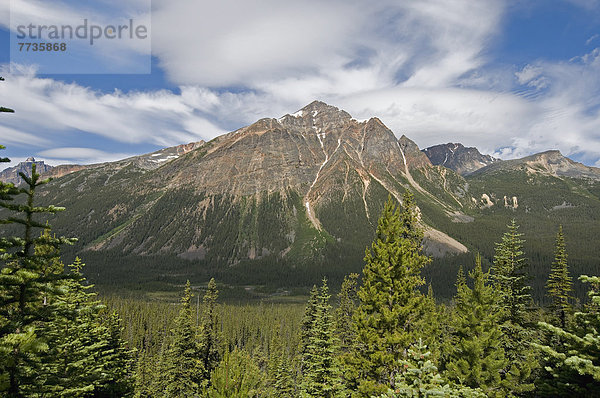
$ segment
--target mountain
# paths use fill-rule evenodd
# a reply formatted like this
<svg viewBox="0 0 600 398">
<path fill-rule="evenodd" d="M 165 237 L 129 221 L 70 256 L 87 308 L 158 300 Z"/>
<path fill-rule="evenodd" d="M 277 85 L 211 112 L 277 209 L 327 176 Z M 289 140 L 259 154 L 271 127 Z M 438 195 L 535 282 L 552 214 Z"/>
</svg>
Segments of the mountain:
<svg viewBox="0 0 600 398">
<path fill-rule="evenodd" d="M 600 180 L 600 168 L 587 166 L 563 156 L 559 150 L 551 150 L 545 152 L 536 154 L 520 159 L 509 160 L 492 164 L 476 171 L 482 173 L 505 172 L 519 170 L 523 170 L 530 174 L 543 174 L 558 177 L 567 177 Z"/>
<path fill-rule="evenodd" d="M 430 160 L 432 164 L 446 167 L 455 171 L 463 176 L 474 172 L 479 169 L 499 161 L 500 160 L 489 155 L 482 155 L 477 148 L 471 147 L 466 147 L 459 143 L 449 143 L 437 145 L 422 150 Z"/>
<path fill-rule="evenodd" d="M 600 234 L 600 181 L 590 178 L 595 169 L 545 154 L 516 161 L 497 162 L 465 176 L 435 163 L 406 136 L 398 138 L 376 117 L 360 122 L 344 111 L 316 100 L 292 115 L 264 119 L 206 142 L 192 143 L 118 161 L 94 165 L 63 168 L 52 182 L 40 189 L 40 202 L 68 208 L 50 219 L 56 233 L 80 238 L 78 244 L 66 249 L 66 261 L 78 254 L 86 261 L 88 278 L 100 285 L 144 289 L 165 288 L 189 279 L 201 283 L 212 276 L 231 285 L 310 286 L 326 274 L 334 284 L 348 273 L 362 270 L 365 247 L 371 243 L 383 205 L 390 195 L 401 203 L 403 191 L 412 190 L 419 208 L 420 224 L 426 229 L 425 250 L 435 258 L 424 274 L 440 297 L 451 297 L 458 266 L 472 264 L 474 253 L 480 252 L 487 262 L 493 259 L 495 245 L 513 217 L 520 223 L 527 238 L 526 249 L 535 270 L 535 291 L 542 291 L 551 258 L 555 229 L 563 223 L 574 272 L 593 272 L 600 250 L 592 244 Z"/>
<path fill-rule="evenodd" d="M 33 163 L 34 165 L 35 163 L 37 172 L 41 174 L 49 172 L 53 167 L 44 163 L 44 161 L 37 161 L 32 157 L 28 157 L 25 162 L 21 162 L 16 166 L 7 168 L 0 172 L 0 181 L 7 183 L 12 183 L 16 185 L 21 184 L 21 178 L 19 173 L 23 173 L 30 176 Z"/>
</svg>

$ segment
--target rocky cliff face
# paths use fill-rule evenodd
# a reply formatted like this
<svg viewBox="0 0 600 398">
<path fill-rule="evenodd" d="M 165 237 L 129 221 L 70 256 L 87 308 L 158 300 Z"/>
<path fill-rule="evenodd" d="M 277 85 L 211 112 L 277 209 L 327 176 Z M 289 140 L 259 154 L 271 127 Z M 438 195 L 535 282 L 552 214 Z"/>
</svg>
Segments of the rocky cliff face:
<svg viewBox="0 0 600 398">
<path fill-rule="evenodd" d="M 432 164 L 446 167 L 453 170 L 462 175 L 468 175 L 486 166 L 499 161 L 500 160 L 489 155 L 482 155 L 477 148 L 471 147 L 466 147 L 459 143 L 449 143 L 434 146 L 424 149 L 423 153 L 428 157 Z"/>
<path fill-rule="evenodd" d="M 22 180 L 19 173 L 23 173 L 29 176 L 31 175 L 32 165 L 35 164 L 36 166 L 36 171 L 41 174 L 49 172 L 53 167 L 44 163 L 44 161 L 36 161 L 33 157 L 29 157 L 25 162 L 21 162 L 16 166 L 8 168 L 0 172 L 0 181 L 7 183 L 11 183 L 16 185 L 20 184 Z"/>
</svg>

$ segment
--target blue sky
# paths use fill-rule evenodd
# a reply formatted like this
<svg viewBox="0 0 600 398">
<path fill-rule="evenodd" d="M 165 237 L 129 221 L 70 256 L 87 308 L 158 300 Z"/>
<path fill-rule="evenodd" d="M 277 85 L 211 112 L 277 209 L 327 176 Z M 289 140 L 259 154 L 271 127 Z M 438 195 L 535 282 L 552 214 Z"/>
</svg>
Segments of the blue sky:
<svg viewBox="0 0 600 398">
<path fill-rule="evenodd" d="M 507 160 L 554 148 L 585 164 L 600 166 L 600 0 L 428 0 L 400 2 L 393 0 L 347 2 L 343 0 L 288 2 L 277 0 L 247 1 L 224 0 L 220 1 L 152 0 L 152 11 L 137 11 L 136 18 L 151 26 L 151 47 L 128 43 L 102 43 L 81 62 L 85 67 L 119 65 L 128 60 L 146 60 L 152 74 L 43 74 L 44 68 L 26 57 L 10 65 L 10 19 L 48 23 L 73 23 L 83 12 L 80 1 L 14 0 L 0 4 L 0 71 L 7 81 L 0 83 L 0 105 L 13 107 L 17 113 L 0 115 L 0 142 L 8 147 L 3 154 L 16 162 L 33 155 L 51 164 L 100 162 L 153 151 L 161 147 L 208 139 L 264 118 L 293 113 L 316 98 L 340 107 L 359 119 L 377 116 L 399 136 L 405 133 L 422 148 L 439 143 L 460 142 Z M 95 20 L 106 22 L 128 10 L 143 10 L 147 0 L 97 0 L 93 11 Z M 54 70 L 70 72 L 75 62 L 57 58 Z"/>
</svg>

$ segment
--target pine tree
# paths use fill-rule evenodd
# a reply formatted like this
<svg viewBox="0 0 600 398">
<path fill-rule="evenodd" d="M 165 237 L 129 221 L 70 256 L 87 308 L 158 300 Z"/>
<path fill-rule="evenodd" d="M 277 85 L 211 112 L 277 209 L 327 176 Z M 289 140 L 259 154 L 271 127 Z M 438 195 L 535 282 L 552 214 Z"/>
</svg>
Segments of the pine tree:
<svg viewBox="0 0 600 398">
<path fill-rule="evenodd" d="M 64 281 L 61 285 L 63 293 L 53 298 L 53 304 L 55 315 L 52 320 L 47 324 L 43 333 L 50 348 L 43 359 L 43 367 L 40 373 L 44 375 L 43 390 L 45 394 L 58 397 L 91 396 L 97 384 L 101 383 L 102 377 L 101 366 L 95 356 L 100 354 L 101 339 L 99 335 L 103 332 L 97 322 L 97 315 L 102 307 L 98 301 L 92 301 L 95 294 L 87 291 L 92 287 L 82 285 L 83 277 L 80 272 L 83 265 L 78 257 L 72 266 L 72 274 L 77 278 Z"/>
<path fill-rule="evenodd" d="M 567 329 L 552 325 L 548 323 L 540 322 L 539 326 L 551 336 L 560 341 L 560 344 L 546 345 L 535 344 L 542 353 L 545 361 L 546 378 L 540 382 L 539 392 L 545 396 L 593 397 L 600 396 L 600 277 L 589 277 L 584 275 L 579 278 L 582 282 L 592 284 L 588 294 L 590 301 L 583 311 L 575 313 L 573 325 Z"/>
<path fill-rule="evenodd" d="M 355 337 L 354 328 L 352 324 L 352 320 L 357 304 L 358 299 L 357 294 L 357 283 L 359 275 L 353 272 L 352 274 L 345 276 L 339 293 L 338 294 L 338 305 L 335 311 L 335 315 L 336 333 L 338 338 L 340 351 L 345 353 L 350 351 L 354 345 Z"/>
<path fill-rule="evenodd" d="M 489 274 L 482 272 L 481 257 L 477 255 L 475 268 L 468 274 L 473 283 L 473 289 L 469 288 L 461 268 L 457 281 L 457 294 L 455 298 L 455 305 L 453 321 L 454 331 L 452 335 L 452 342 L 446 365 L 445 375 L 448 379 L 469 387 L 482 389 L 488 396 L 505 396 L 501 388 L 501 370 L 505 368 L 507 364 L 501 344 L 502 334 L 500 327 L 500 321 L 502 314 L 497 306 L 498 296 L 493 286 L 488 283 Z"/>
<path fill-rule="evenodd" d="M 213 398 L 255 398 L 264 396 L 264 375 L 256 364 L 252 357 L 244 351 L 236 348 L 232 353 L 226 352 L 223 359 L 212 373 L 211 381 L 207 396 Z"/>
<path fill-rule="evenodd" d="M 357 285 L 359 274 L 353 273 L 344 277 L 338 297 L 338 306 L 335 311 L 336 336 L 337 336 L 339 348 L 339 360 L 343 375 L 344 383 L 348 388 L 356 388 L 355 381 L 359 379 L 356 370 L 354 352 L 356 341 L 356 331 L 353 319 L 358 303 Z"/>
<path fill-rule="evenodd" d="M 340 367 L 336 357 L 338 350 L 335 334 L 335 327 L 333 319 L 331 306 L 329 302 L 330 298 L 326 279 L 323 279 L 323 283 L 318 292 L 312 323 L 309 330 L 307 344 L 303 351 L 303 377 L 300 397 L 309 397 L 332 398 L 344 396 L 341 377 Z"/>
<path fill-rule="evenodd" d="M 152 365 L 155 359 L 148 352 L 148 348 L 146 344 L 144 344 L 144 348 L 140 351 L 136 362 L 135 377 L 135 389 L 134 398 L 151 398 L 155 395 L 152 392 L 152 386 L 154 382 L 154 369 Z"/>
<path fill-rule="evenodd" d="M 94 397 L 115 398 L 123 398 L 132 396 L 134 387 L 133 372 L 133 351 L 128 348 L 127 344 L 122 337 L 123 329 L 119 315 L 115 311 L 107 312 L 104 310 L 100 315 L 99 321 L 102 332 L 100 336 L 99 355 L 95 356 L 101 367 L 102 376 L 101 383 L 95 387 Z"/>
<path fill-rule="evenodd" d="M 422 244 L 423 232 L 417 225 L 416 207 L 412 195 L 407 192 L 404 196 L 404 208 L 401 214 L 390 196 L 379 220 L 375 240 L 370 249 L 366 250 L 363 284 L 358 293 L 360 303 L 354 315 L 357 337 L 357 344 L 353 362 L 355 369 L 360 394 L 367 397 L 385 392 L 388 386 L 394 384 L 394 375 L 398 370 L 398 361 L 402 359 L 406 350 L 417 338 L 416 333 L 419 329 L 423 316 L 424 297 L 418 289 L 424 282 L 420 275 L 421 269 L 431 260 L 422 254 Z"/>
<path fill-rule="evenodd" d="M 529 276 L 527 272 L 528 264 L 523 251 L 523 234 L 518 232 L 519 227 L 513 219 L 508 226 L 508 230 L 503 236 L 501 242 L 496 244 L 496 252 L 491 272 L 495 287 L 499 293 L 497 305 L 502 314 L 501 319 L 501 325 L 503 337 L 501 342 L 508 364 L 503 371 L 503 386 L 515 393 L 520 393 L 533 390 L 534 386 L 530 379 L 533 371 L 537 364 L 531 344 L 538 338 L 535 333 L 527 309 L 531 307 L 532 301 L 530 293 L 531 287 L 526 283 Z"/>
<path fill-rule="evenodd" d="M 270 346 L 268 365 L 268 379 L 267 377 L 268 392 L 267 396 L 275 398 L 285 398 L 293 396 L 295 392 L 295 388 L 293 374 L 288 353 L 283 346 L 280 332 L 282 323 L 278 323 L 274 331 Z"/>
<path fill-rule="evenodd" d="M 531 305 L 530 287 L 526 283 L 528 276 L 526 271 L 528 264 L 523 251 L 523 244 L 525 241 L 520 238 L 524 235 L 518 232 L 519 227 L 513 219 L 508 226 L 508 231 L 503 235 L 501 243 L 496 243 L 496 252 L 492 269 L 492 277 L 501 295 L 501 301 L 505 314 L 505 318 L 515 324 L 521 325 L 525 325 L 526 321 L 525 311 L 527 307 Z"/>
<path fill-rule="evenodd" d="M 0 281 L 0 391 L 9 397 L 22 397 L 30 391 L 39 389 L 39 371 L 41 354 L 49 349 L 43 338 L 39 336 L 39 328 L 51 319 L 53 309 L 46 299 L 53 294 L 54 281 L 66 278 L 64 275 L 47 271 L 48 264 L 56 258 L 60 245 L 73 243 L 75 239 L 57 238 L 45 233 L 35 239 L 35 228 L 50 229 L 49 225 L 43 224 L 36 220 L 36 215 L 47 213 L 53 214 L 65 209 L 53 206 L 39 207 L 34 205 L 36 189 L 50 180 L 41 180 L 33 164 L 31 178 L 23 173 L 19 173 L 26 185 L 25 187 L 4 189 L 0 206 L 17 214 L 1 221 L 0 224 L 19 224 L 24 228 L 22 237 L 3 238 L 0 245 L 2 247 Z M 25 203 L 19 205 L 10 200 L 16 195 L 25 195 Z M 35 253 L 36 246 L 54 248 L 43 253 Z"/>
<path fill-rule="evenodd" d="M 427 351 L 427 346 L 423 344 L 421 338 L 417 343 L 409 348 L 407 359 L 399 361 L 398 371 L 396 375 L 393 387 L 389 388 L 387 392 L 379 396 L 379 398 L 420 397 L 427 397 L 470 398 L 482 398 L 487 396 L 479 389 L 474 389 L 463 386 L 451 386 L 445 382 L 439 373 L 431 358 L 431 352 Z"/>
<path fill-rule="evenodd" d="M 199 338 L 200 356 L 203 372 L 203 389 L 209 385 L 212 371 L 216 368 L 221 358 L 219 351 L 220 343 L 217 326 L 218 322 L 216 310 L 216 303 L 218 296 L 218 291 L 213 277 L 208 284 L 207 291 L 203 298 L 203 313 L 201 323 L 199 329 Z"/>
<path fill-rule="evenodd" d="M 199 394 L 205 379 L 206 370 L 204 366 L 203 356 L 204 352 L 196 340 L 196 331 L 192 314 L 191 301 L 192 295 L 189 280 L 186 284 L 180 306 L 180 311 L 178 316 L 175 321 L 175 326 L 172 332 L 172 341 L 166 353 L 164 374 L 165 372 L 165 384 L 161 389 L 163 398 L 176 398 L 193 397 Z"/>
<path fill-rule="evenodd" d="M 562 225 L 561 225 L 557 234 L 554 256 L 554 260 L 546 286 L 548 291 L 548 294 L 552 300 L 551 309 L 560 321 L 560 327 L 564 329 L 566 325 L 566 316 L 571 310 L 570 304 L 572 288 L 572 279 L 569 275 L 567 260 L 567 254 Z"/>
</svg>

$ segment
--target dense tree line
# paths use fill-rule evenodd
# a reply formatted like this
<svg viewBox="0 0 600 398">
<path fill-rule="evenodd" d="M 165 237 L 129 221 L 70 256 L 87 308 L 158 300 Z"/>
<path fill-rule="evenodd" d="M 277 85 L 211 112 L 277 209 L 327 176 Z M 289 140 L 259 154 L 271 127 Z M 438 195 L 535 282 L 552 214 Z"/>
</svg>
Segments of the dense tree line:
<svg viewBox="0 0 600 398">
<path fill-rule="evenodd" d="M 335 300 L 331 298 L 328 279 L 312 289 L 305 308 L 291 305 L 229 306 L 218 303 L 218 285 L 212 278 L 202 293 L 188 281 L 178 305 L 110 297 L 100 300 L 82 274 L 83 262 L 79 258 L 66 267 L 60 260 L 60 246 L 73 243 L 73 239 L 54 236 L 41 216 L 64 210 L 54 206 L 39 207 L 35 203 L 36 188 L 43 184 L 34 167 L 30 177 L 22 175 L 25 186 L 0 185 L 0 206 L 4 209 L 0 223 L 18 225 L 23 233 L 0 238 L 0 395 L 11 397 L 417 397 L 595 396 L 600 394 L 600 279 L 581 275 L 580 280 L 589 287 L 589 300 L 580 305 L 574 302 L 563 230 L 559 229 L 547 283 L 548 308 L 535 306 L 528 280 L 529 266 L 518 224 L 513 221 L 496 244 L 493 264 L 486 272 L 478 255 L 472 267 L 459 270 L 452 304 L 437 303 L 431 286 L 427 291 L 422 269 L 431 261 L 422 251 L 423 234 L 414 197 L 406 192 L 400 205 L 389 197 L 378 223 L 375 239 L 366 251 L 363 275 L 347 275 Z"/>
</svg>

